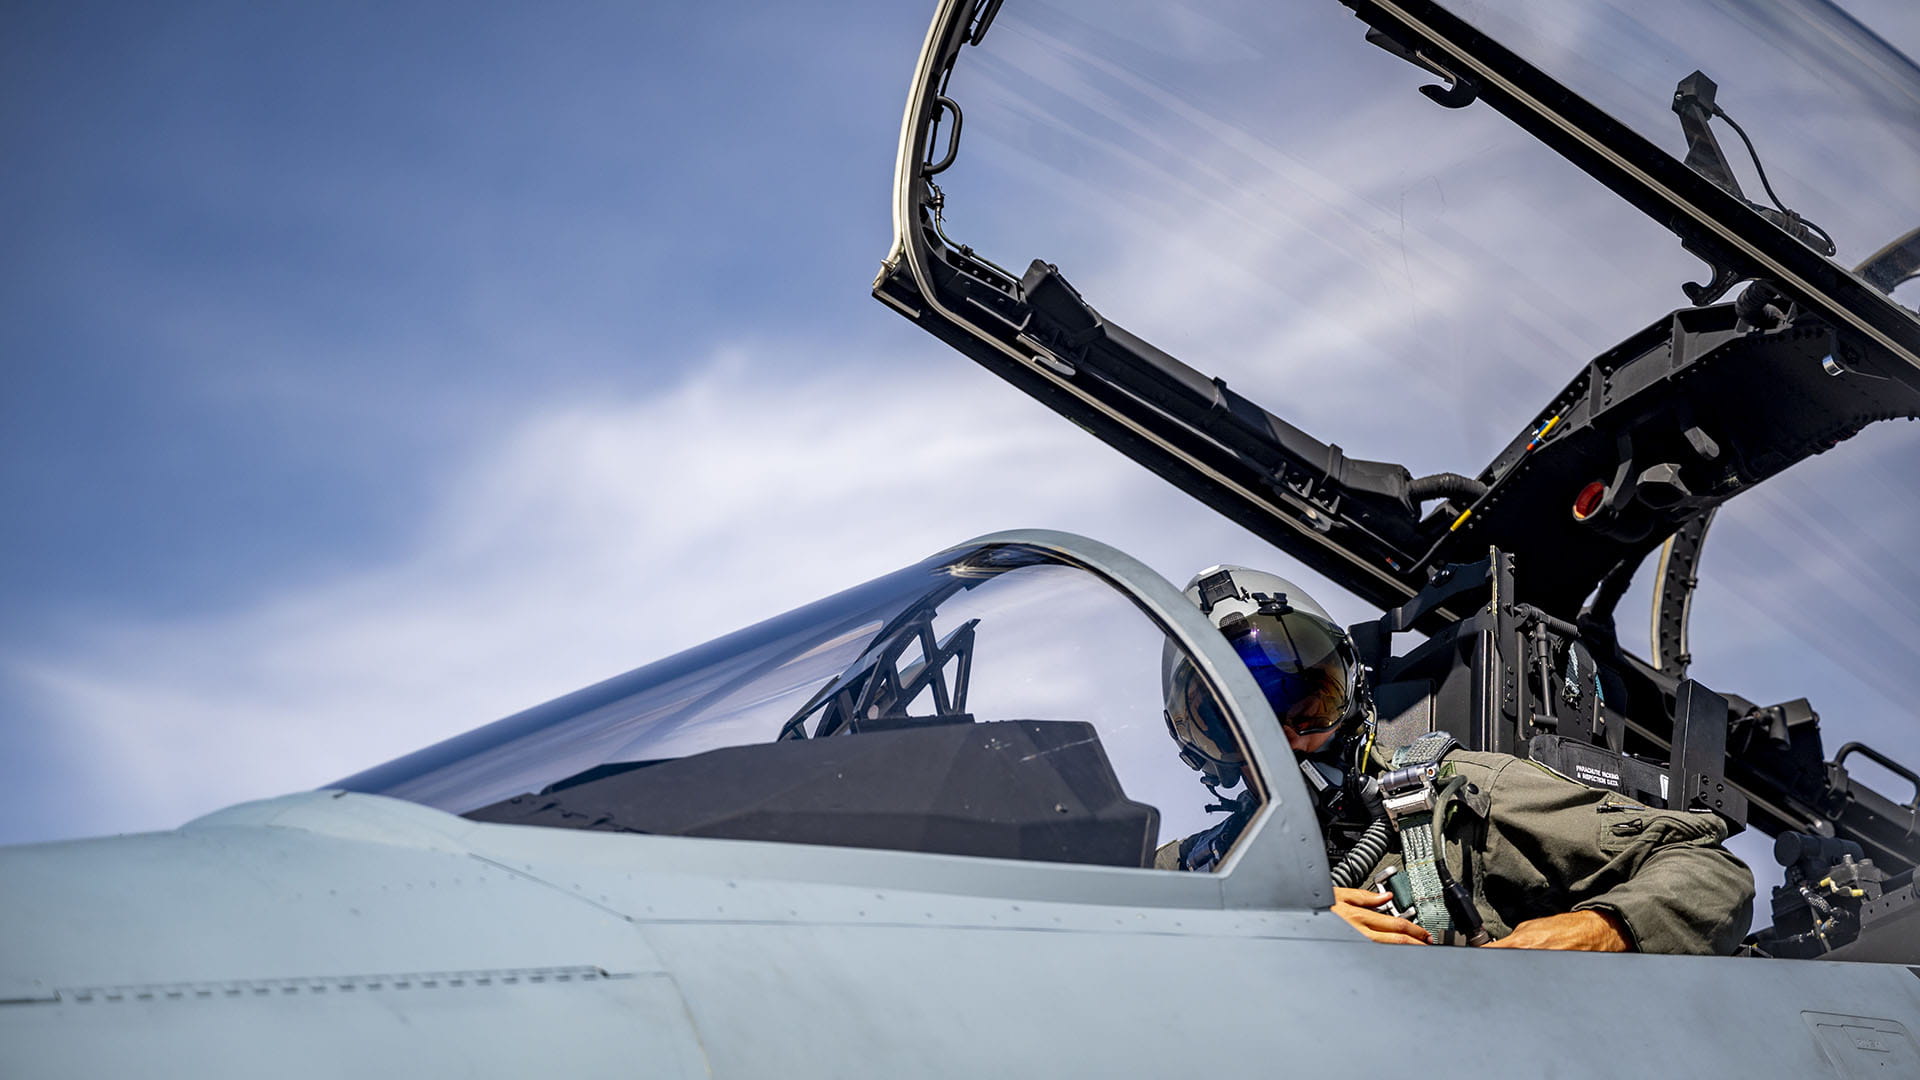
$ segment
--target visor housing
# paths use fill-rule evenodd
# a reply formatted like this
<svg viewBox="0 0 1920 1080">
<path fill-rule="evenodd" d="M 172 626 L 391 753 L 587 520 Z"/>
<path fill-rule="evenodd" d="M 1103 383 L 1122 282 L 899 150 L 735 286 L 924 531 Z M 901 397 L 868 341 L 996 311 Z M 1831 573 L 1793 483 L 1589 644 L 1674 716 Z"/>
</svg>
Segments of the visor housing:
<svg viewBox="0 0 1920 1080">
<path fill-rule="evenodd" d="M 1344 631 L 1309 612 L 1295 609 L 1282 614 L 1258 613 L 1228 617 L 1220 627 L 1262 690 L 1280 722 L 1300 735 L 1335 729 L 1351 716 L 1355 699 L 1356 657 Z"/>
</svg>

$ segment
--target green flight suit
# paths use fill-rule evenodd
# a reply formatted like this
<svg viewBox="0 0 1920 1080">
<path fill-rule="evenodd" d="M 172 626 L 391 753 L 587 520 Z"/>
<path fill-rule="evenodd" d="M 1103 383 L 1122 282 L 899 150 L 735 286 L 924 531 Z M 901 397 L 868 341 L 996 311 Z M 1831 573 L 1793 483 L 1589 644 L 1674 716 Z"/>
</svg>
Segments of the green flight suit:
<svg viewBox="0 0 1920 1080">
<path fill-rule="evenodd" d="M 1716 815 L 1653 809 L 1624 796 L 1571 781 L 1536 764 L 1504 754 L 1455 750 L 1442 760 L 1442 779 L 1456 773 L 1467 780 L 1442 828 L 1447 865 L 1455 879 L 1468 884 L 1487 929 L 1497 940 L 1522 921 L 1569 911 L 1600 910 L 1617 916 L 1637 950 L 1652 953 L 1729 954 L 1747 934 L 1752 915 L 1754 880 L 1746 865 L 1720 845 L 1728 831 Z M 1381 864 L 1400 860 L 1392 853 Z"/>
<path fill-rule="evenodd" d="M 1530 761 L 1503 754 L 1454 750 L 1442 760 L 1441 781 L 1459 774 L 1468 784 L 1445 808 L 1444 851 L 1452 879 L 1468 885 L 1487 931 L 1498 940 L 1520 922 L 1574 910 L 1602 910 L 1617 916 L 1638 952 L 1685 954 L 1730 954 L 1748 933 L 1755 891 L 1753 876 L 1744 863 L 1721 846 L 1728 828 L 1716 815 L 1654 809 L 1619 794 L 1579 784 Z M 1189 869 L 1182 847 L 1211 838 L 1219 827 L 1159 847 L 1153 865 L 1161 869 Z M 1383 857 L 1362 881 L 1373 883 L 1402 865 L 1395 850 Z M 1334 860 L 1359 832 L 1356 824 L 1343 845 L 1334 830 Z"/>
</svg>

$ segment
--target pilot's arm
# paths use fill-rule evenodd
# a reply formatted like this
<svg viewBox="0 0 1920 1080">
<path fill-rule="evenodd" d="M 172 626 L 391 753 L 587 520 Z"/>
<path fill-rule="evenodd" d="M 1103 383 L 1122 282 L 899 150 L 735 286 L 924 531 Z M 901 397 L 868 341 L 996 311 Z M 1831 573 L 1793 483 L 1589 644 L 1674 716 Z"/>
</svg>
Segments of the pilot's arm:
<svg viewBox="0 0 1920 1080">
<path fill-rule="evenodd" d="M 1486 798 L 1474 800 L 1485 815 L 1476 860 L 1475 897 L 1495 937 L 1540 947 L 1583 948 L 1578 935 L 1603 933 L 1608 922 L 1631 949 L 1660 953 L 1730 954 L 1748 931 L 1755 886 L 1749 868 L 1721 845 L 1728 832 L 1723 820 L 1711 814 L 1651 809 L 1619 794 L 1577 784 L 1528 761 L 1497 754 L 1457 753 L 1447 758 Z M 1555 929 L 1572 937 L 1553 945 Z"/>
</svg>

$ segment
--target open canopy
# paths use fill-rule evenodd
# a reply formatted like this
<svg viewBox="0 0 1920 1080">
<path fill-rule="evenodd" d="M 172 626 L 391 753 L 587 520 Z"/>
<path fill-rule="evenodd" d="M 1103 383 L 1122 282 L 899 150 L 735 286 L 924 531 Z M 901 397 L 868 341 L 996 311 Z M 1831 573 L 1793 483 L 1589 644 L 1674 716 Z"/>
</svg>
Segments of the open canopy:
<svg viewBox="0 0 1920 1080">
<path fill-rule="evenodd" d="M 929 32 L 907 108 L 895 173 L 895 242 L 874 285 L 876 297 L 1004 379 L 1389 615 L 1384 623 L 1440 635 L 1498 608 L 1595 645 L 1632 686 L 1636 752 L 1661 756 L 1695 649 L 1688 630 L 1708 525 L 1731 503 L 1748 626 L 1721 625 L 1716 646 L 1740 662 L 1700 675 L 1726 692 L 1732 721 L 1757 722 L 1756 702 L 1807 694 L 1859 708 L 1858 685 L 1876 686 L 1888 726 L 1909 724 L 1916 573 L 1894 536 L 1911 530 L 1913 438 L 1902 456 L 1797 501 L 1739 498 L 1883 420 L 1920 417 L 1920 283 L 1913 280 L 1920 209 L 1920 68 L 1824 0 L 1696 0 L 1675 4 L 1327 0 L 1316 4 L 948 0 Z M 1755 799 L 1847 802 L 1845 770 L 1804 737 L 1794 762 L 1740 778 Z M 1633 642 L 1613 615 L 1635 589 L 1652 593 L 1648 636 Z M 1499 596 L 1444 586 L 1499 551 Z M 1912 800 L 1858 816 L 1890 819 L 1886 847 L 1911 847 Z M 1779 809 L 1769 828 L 1815 828 L 1827 811 Z M 1802 677 L 1814 653 L 1840 672 L 1816 689 Z"/>
<path fill-rule="evenodd" d="M 1476 4 L 1458 14 L 1434 3 L 1113 3 L 1016 0 L 947 4 L 927 42 L 896 166 L 896 244 L 875 292 L 927 329 L 1232 518 L 1384 608 L 1408 599 L 1437 565 L 1478 559 L 1491 544 L 1517 555 L 1528 595 L 1570 619 L 1610 575 L 1630 569 L 1726 501 L 1878 420 L 1920 414 L 1920 326 L 1910 274 L 1920 207 L 1920 68 L 1826 3 L 1695 2 L 1634 14 L 1605 3 Z"/>
</svg>

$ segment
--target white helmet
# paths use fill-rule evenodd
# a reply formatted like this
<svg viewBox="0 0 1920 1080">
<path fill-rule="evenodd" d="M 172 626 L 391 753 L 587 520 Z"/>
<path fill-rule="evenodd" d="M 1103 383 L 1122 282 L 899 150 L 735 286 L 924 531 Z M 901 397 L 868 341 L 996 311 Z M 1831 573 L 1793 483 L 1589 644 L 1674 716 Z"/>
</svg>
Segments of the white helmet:
<svg viewBox="0 0 1920 1080">
<path fill-rule="evenodd" d="M 1346 632 L 1303 590 L 1277 575 L 1235 566 L 1215 566 L 1197 574 L 1184 592 L 1227 638 L 1264 693 L 1279 722 L 1297 734 L 1314 734 L 1342 727 L 1363 712 L 1359 660 Z M 1237 783 L 1244 758 L 1231 731 L 1190 661 L 1170 643 L 1163 649 L 1162 678 L 1168 727 L 1188 764 L 1222 787 Z"/>
</svg>

